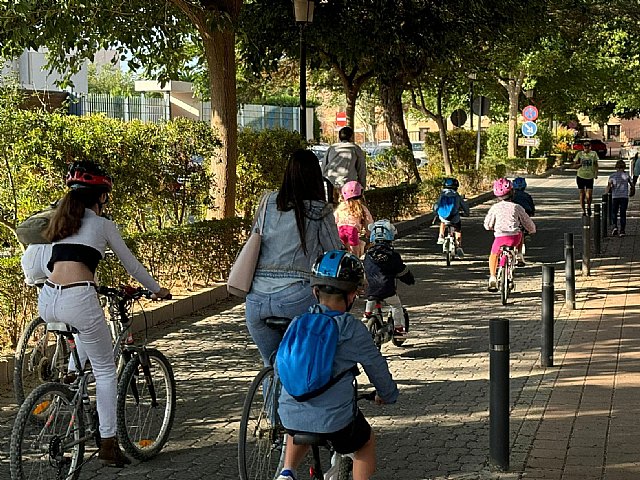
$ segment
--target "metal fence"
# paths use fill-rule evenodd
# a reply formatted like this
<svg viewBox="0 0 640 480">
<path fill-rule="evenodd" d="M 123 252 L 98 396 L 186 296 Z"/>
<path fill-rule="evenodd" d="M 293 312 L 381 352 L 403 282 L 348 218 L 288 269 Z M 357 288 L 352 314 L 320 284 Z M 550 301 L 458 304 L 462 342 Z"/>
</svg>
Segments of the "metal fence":
<svg viewBox="0 0 640 480">
<path fill-rule="evenodd" d="M 155 123 L 169 120 L 171 116 L 171 107 L 168 95 L 161 98 L 140 96 L 130 97 L 117 97 L 105 94 L 89 94 L 72 97 L 69 109 L 70 114 L 82 116 L 100 113 L 109 117 L 128 121 L 136 119 Z M 299 109 L 295 107 L 285 107 L 245 104 L 238 107 L 237 121 L 239 129 L 247 127 L 257 130 L 282 128 L 292 131 L 298 130 L 299 118 Z M 210 102 L 202 102 L 199 111 L 199 119 L 208 122 L 211 115 L 211 107 Z"/>
</svg>

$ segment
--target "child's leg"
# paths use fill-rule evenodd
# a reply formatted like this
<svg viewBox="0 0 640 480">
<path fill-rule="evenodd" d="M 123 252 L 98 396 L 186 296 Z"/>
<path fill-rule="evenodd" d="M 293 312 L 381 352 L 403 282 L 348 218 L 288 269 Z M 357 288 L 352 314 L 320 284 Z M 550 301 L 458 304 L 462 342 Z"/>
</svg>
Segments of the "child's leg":
<svg viewBox="0 0 640 480">
<path fill-rule="evenodd" d="M 489 259 L 489 265 L 490 275 L 494 277 L 496 276 L 498 263 L 498 254 L 491 253 Z"/>
<path fill-rule="evenodd" d="M 392 296 L 385 299 L 386 303 L 391 307 L 391 311 L 394 322 L 394 326 L 399 327 L 404 326 L 404 319 L 403 306 L 400 299 L 397 294 Z"/>
<path fill-rule="evenodd" d="M 611 224 L 613 228 L 617 229 L 617 224 L 618 210 L 619 210 L 621 206 L 620 201 L 622 199 L 616 198 L 612 198 L 612 202 L 611 213 L 612 217 L 611 220 Z"/>
<path fill-rule="evenodd" d="M 294 472 L 305 456 L 309 449 L 309 445 L 297 445 L 293 443 L 293 438 L 291 435 L 287 435 L 284 464 L 283 470 L 290 470 Z"/>
<path fill-rule="evenodd" d="M 626 225 L 626 214 L 628 206 L 629 199 L 627 198 L 621 198 L 620 201 L 620 231 L 621 233 L 625 233 Z"/>
<path fill-rule="evenodd" d="M 353 463 L 353 480 L 369 480 L 375 471 L 376 465 L 375 440 L 374 432 L 372 430 L 369 439 L 365 445 L 355 452 Z"/>
<path fill-rule="evenodd" d="M 444 222 L 440 222 L 439 233 L 439 237 L 444 237 L 445 227 L 445 226 Z"/>
<path fill-rule="evenodd" d="M 367 300 L 365 308 L 365 315 L 368 315 L 372 314 L 376 304 L 377 303 L 373 300 Z"/>
</svg>

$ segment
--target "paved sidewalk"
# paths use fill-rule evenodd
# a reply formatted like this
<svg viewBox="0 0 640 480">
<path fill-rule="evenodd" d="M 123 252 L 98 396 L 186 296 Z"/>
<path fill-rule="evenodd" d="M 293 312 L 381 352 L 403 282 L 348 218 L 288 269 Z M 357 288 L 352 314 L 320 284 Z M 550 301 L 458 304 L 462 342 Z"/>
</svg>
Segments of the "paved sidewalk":
<svg viewBox="0 0 640 480">
<path fill-rule="evenodd" d="M 563 232 L 573 232 L 576 237 L 576 258 L 580 258 L 581 218 L 578 213 L 574 171 L 528 181 L 539 211 L 535 220 L 540 232 L 528 243 L 528 265 L 516 272 L 517 289 L 507 308 L 501 305 L 499 296 L 486 293 L 487 256 L 492 237 L 480 225 L 490 204 L 476 206 L 464 224 L 465 259 L 447 268 L 436 244 L 436 228 L 425 226 L 395 242 L 417 278 L 415 287 L 400 286 L 399 293 L 411 315 L 411 335 L 402 349 L 386 344 L 382 348 L 402 392 L 398 404 L 385 406 L 362 405 L 378 436 L 378 480 L 514 479 L 640 479 L 637 397 L 640 368 L 633 363 L 640 357 L 640 276 L 638 256 L 638 200 L 633 200 L 627 238 L 609 238 L 604 243 L 604 254 L 593 263 L 591 278 L 577 278 L 577 309 L 571 313 L 563 307 Z M 260 364 L 258 353 L 245 329 L 243 304 L 228 300 L 153 331 L 152 343 L 172 361 L 178 385 L 178 406 L 172 436 L 164 451 L 150 463 L 135 463 L 122 470 L 103 468 L 93 461 L 84 466 L 80 479 L 102 479 L 131 478 L 184 480 L 206 478 L 237 480 L 236 438 L 244 395 Z M 489 319 L 499 317 L 511 319 L 511 467 L 508 473 L 491 472 L 488 466 Z M 555 367 L 544 369 L 539 366 L 541 264 L 556 264 Z M 10 391 L 0 395 L 0 479 L 8 479 L 8 445 L 15 409 Z M 597 181 L 596 197 L 601 196 L 605 177 Z M 361 314 L 364 304 L 357 304 L 353 313 Z"/>
</svg>

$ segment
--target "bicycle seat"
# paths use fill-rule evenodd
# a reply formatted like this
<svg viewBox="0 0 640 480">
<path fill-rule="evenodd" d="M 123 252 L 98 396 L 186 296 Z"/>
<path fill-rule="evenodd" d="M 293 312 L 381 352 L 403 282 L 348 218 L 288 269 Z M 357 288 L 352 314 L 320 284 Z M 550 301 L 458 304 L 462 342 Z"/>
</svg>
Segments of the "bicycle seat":
<svg viewBox="0 0 640 480">
<path fill-rule="evenodd" d="M 280 330 L 284 332 L 292 321 L 292 319 L 284 317 L 265 317 L 265 322 L 268 327 L 276 330 Z"/>
<path fill-rule="evenodd" d="M 59 333 L 68 336 L 71 334 L 75 334 L 79 333 L 77 329 L 65 323 L 61 322 L 47 322 L 47 330 L 50 332 Z"/>
<path fill-rule="evenodd" d="M 327 445 L 327 441 L 323 434 L 315 433 L 302 432 L 298 433 L 295 433 L 293 437 L 293 443 L 297 445 L 304 445 L 317 446 L 321 447 Z"/>
<path fill-rule="evenodd" d="M 516 247 L 514 246 L 507 246 L 503 245 L 502 247 L 501 245 L 501 249 L 509 251 L 512 251 L 516 249 Z"/>
</svg>

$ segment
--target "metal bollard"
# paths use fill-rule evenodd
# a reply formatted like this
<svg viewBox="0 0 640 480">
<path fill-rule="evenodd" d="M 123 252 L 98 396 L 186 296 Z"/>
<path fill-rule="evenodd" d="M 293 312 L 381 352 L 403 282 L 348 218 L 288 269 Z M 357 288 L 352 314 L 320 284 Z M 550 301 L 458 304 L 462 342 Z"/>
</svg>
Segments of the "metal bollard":
<svg viewBox="0 0 640 480">
<path fill-rule="evenodd" d="M 593 234 L 594 238 L 594 244 L 595 254 L 599 255 L 601 252 L 601 220 L 600 218 L 601 214 L 600 205 L 595 203 L 594 208 L 594 217 L 593 224 L 594 230 Z"/>
<path fill-rule="evenodd" d="M 542 332 L 541 355 L 541 365 L 544 367 L 553 367 L 553 351 L 554 329 L 554 298 L 555 294 L 554 287 L 554 282 L 555 268 L 552 266 L 544 265 L 542 268 Z"/>
<path fill-rule="evenodd" d="M 591 237 L 590 224 L 591 218 L 587 216 L 583 216 L 583 240 L 582 263 L 582 275 L 586 276 L 590 276 L 591 245 Z"/>
<path fill-rule="evenodd" d="M 571 233 L 565 233 L 564 237 L 565 239 L 565 275 L 566 281 L 565 302 L 567 307 L 573 311 L 575 308 L 575 266 L 574 243 L 574 235 Z"/>
<path fill-rule="evenodd" d="M 509 363 L 509 321 L 505 319 L 490 319 L 490 451 L 490 462 L 493 467 L 501 471 L 507 471 L 509 467 L 509 448 L 510 442 L 509 419 L 509 376 L 510 372 Z"/>
<path fill-rule="evenodd" d="M 601 203 L 602 207 L 601 212 L 601 230 L 603 238 L 607 237 L 608 225 L 608 215 L 609 211 L 608 204 L 608 195 L 603 193 Z"/>
</svg>

